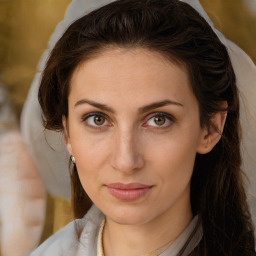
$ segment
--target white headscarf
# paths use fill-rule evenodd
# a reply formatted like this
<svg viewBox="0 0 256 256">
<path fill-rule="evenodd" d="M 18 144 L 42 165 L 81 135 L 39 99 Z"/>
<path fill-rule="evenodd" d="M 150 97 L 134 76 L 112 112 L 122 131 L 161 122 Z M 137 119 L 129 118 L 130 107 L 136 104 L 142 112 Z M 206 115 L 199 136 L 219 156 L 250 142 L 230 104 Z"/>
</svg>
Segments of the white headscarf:
<svg viewBox="0 0 256 256">
<path fill-rule="evenodd" d="M 66 13 L 65 19 L 59 23 L 49 42 L 49 50 L 45 51 L 38 66 L 39 72 L 35 77 L 22 113 L 21 126 L 24 138 L 37 165 L 47 190 L 54 195 L 70 199 L 70 184 L 68 167 L 69 157 L 65 145 L 63 135 L 57 132 L 44 130 L 41 120 L 41 116 L 42 112 L 37 99 L 37 94 L 41 76 L 41 72 L 44 67 L 50 51 L 64 32 L 73 21 L 95 9 L 114 1 L 115 0 L 73 0 L 70 5 Z M 225 37 L 221 32 L 217 30 L 198 0 L 182 0 L 199 12 L 211 26 L 223 44 L 227 47 L 237 79 L 237 85 L 240 92 L 241 108 L 241 122 L 243 130 L 242 148 L 243 168 L 249 178 L 247 186 L 248 195 L 251 209 L 255 224 L 256 203 L 255 199 L 256 191 L 256 156 L 255 158 L 256 147 L 256 68 L 254 64 L 247 54 L 236 45 Z"/>
</svg>

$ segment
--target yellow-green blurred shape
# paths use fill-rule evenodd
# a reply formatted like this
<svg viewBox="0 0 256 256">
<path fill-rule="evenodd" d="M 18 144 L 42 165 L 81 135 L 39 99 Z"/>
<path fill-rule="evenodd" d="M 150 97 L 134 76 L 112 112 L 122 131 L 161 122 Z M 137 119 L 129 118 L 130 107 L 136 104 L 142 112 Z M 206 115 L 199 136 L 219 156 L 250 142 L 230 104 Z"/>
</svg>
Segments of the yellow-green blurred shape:
<svg viewBox="0 0 256 256">
<path fill-rule="evenodd" d="M 46 216 L 44 228 L 41 239 L 41 243 L 42 242 L 47 239 L 50 235 L 55 233 L 62 228 L 71 221 L 72 221 L 72 215 L 70 202 L 67 200 L 62 198 L 54 197 L 48 194 L 47 199 L 47 203 Z"/>
<path fill-rule="evenodd" d="M 252 59 L 256 64 L 256 52 L 255 48 L 256 42 L 256 8 L 254 11 L 248 4 L 247 6 L 246 2 L 251 1 L 256 1 L 256 0 L 200 0 L 204 8 L 207 12 L 213 21 L 216 27 L 229 39 L 233 41 L 247 53 Z"/>
<path fill-rule="evenodd" d="M 19 113 L 26 98 L 27 92 L 31 84 L 34 75 L 36 71 L 37 64 L 43 51 L 47 48 L 47 43 L 51 34 L 53 33 L 57 23 L 63 19 L 67 7 L 70 1 L 68 0 L 0 0 L 0 73 L 2 77 L 2 81 L 11 92 L 11 99 L 16 108 L 16 111 Z"/>
</svg>

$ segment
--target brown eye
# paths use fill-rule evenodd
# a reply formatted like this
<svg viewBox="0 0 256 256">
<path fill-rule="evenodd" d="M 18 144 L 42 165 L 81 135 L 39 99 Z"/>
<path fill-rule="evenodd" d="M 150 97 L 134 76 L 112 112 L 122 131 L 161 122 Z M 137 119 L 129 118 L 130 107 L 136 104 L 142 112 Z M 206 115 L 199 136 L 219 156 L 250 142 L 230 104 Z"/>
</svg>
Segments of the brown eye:
<svg viewBox="0 0 256 256">
<path fill-rule="evenodd" d="M 147 121 L 143 126 L 146 127 L 150 127 L 158 129 L 164 129 L 169 127 L 174 123 L 176 119 L 171 115 L 166 113 L 157 113 L 154 115 L 149 119 Z"/>
<path fill-rule="evenodd" d="M 82 122 L 85 122 L 86 125 L 93 128 L 99 128 L 103 127 L 108 126 L 110 125 L 108 119 L 102 114 L 92 113 L 90 113 L 84 117 L 82 117 Z"/>
<path fill-rule="evenodd" d="M 166 120 L 167 119 L 163 116 L 155 116 L 154 119 L 155 124 L 159 126 L 161 126 L 165 124 Z"/>
<path fill-rule="evenodd" d="M 98 115 L 94 116 L 94 123 L 98 126 L 102 126 L 105 122 L 105 117 L 99 115 L 97 116 Z"/>
</svg>

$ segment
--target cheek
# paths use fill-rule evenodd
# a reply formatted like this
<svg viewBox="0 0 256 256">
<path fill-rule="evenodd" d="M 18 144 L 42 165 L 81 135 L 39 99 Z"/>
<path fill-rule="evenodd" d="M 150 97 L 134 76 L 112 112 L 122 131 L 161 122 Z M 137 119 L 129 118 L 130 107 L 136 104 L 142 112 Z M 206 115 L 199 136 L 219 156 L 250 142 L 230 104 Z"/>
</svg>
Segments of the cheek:
<svg viewBox="0 0 256 256">
<path fill-rule="evenodd" d="M 158 138 L 157 143 L 154 141 L 147 140 L 147 153 L 144 155 L 147 155 L 147 160 L 149 167 L 153 174 L 154 172 L 158 174 L 158 177 L 165 188 L 166 189 L 173 189 L 175 190 L 183 187 L 187 185 L 190 181 L 193 170 L 196 153 L 196 141 L 193 136 L 186 137 L 183 132 L 181 135 L 176 134 L 176 136 L 170 136 L 170 138 L 166 137 L 161 139 Z"/>
<path fill-rule="evenodd" d="M 179 133 L 171 134 L 167 136 L 158 137 L 154 139 L 152 136 L 144 139 L 145 143 L 144 147 L 148 158 L 147 160 L 153 164 L 155 161 L 158 164 L 166 164 L 171 168 L 175 166 L 187 166 L 185 165 L 193 166 L 194 160 L 196 155 L 197 145 L 197 141 L 196 137 L 192 134 L 186 134 L 184 131 Z"/>
<path fill-rule="evenodd" d="M 159 176 L 161 176 L 163 182 L 170 181 L 174 186 L 178 186 L 186 180 L 190 180 L 193 170 L 195 157 L 195 153 L 189 152 L 188 151 L 184 149 L 170 147 L 170 148 L 166 149 L 161 155 L 155 155 L 157 159 L 157 162 L 155 162 L 155 169 L 160 171 L 159 172 Z"/>
<path fill-rule="evenodd" d="M 96 136 L 86 136 L 84 132 L 83 136 L 78 136 L 74 137 L 73 141 L 72 146 L 73 153 L 76 159 L 76 163 L 79 176 L 82 184 L 85 190 L 92 184 L 99 181 L 100 177 L 104 174 L 104 167 L 107 162 L 109 154 L 109 149 L 110 145 L 108 141 L 108 137 Z"/>
<path fill-rule="evenodd" d="M 71 135 L 71 141 L 72 149 L 73 153 L 77 160 L 79 165 L 80 163 L 82 166 L 84 162 L 84 164 L 91 163 L 89 166 L 94 163 L 99 163 L 101 159 L 105 156 L 107 152 L 107 148 L 109 147 L 109 136 L 105 134 L 99 133 L 89 133 L 85 128 L 83 125 L 74 125 L 73 129 L 70 131 Z"/>
</svg>

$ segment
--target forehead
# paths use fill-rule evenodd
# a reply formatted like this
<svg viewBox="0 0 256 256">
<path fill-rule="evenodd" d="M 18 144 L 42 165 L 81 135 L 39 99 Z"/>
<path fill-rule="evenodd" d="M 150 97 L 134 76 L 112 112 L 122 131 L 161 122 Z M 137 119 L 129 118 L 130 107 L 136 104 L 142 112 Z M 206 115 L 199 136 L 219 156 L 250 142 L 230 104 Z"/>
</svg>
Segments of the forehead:
<svg viewBox="0 0 256 256">
<path fill-rule="evenodd" d="M 185 67 L 177 63 L 166 58 L 161 54 L 157 52 L 139 48 L 134 49 L 118 48 L 112 48 L 103 51 L 96 56 L 81 63 L 76 69 L 73 74 L 70 85 L 70 96 L 77 99 L 82 96 L 97 98 L 97 100 L 105 100 L 109 97 L 116 100 L 120 98 L 137 95 L 136 101 L 139 97 L 144 100 L 161 100 L 164 94 L 170 95 L 174 98 L 193 93 L 190 85 L 188 73 Z"/>
<path fill-rule="evenodd" d="M 141 74 L 145 73 L 148 71 L 154 75 L 154 69 L 156 72 L 160 69 L 165 70 L 170 66 L 175 66 L 188 75 L 186 66 L 179 61 L 174 57 L 167 56 L 167 54 L 161 53 L 157 51 L 144 48 L 132 48 L 125 47 L 123 48 L 115 46 L 110 46 L 106 48 L 101 50 L 94 54 L 89 54 L 88 58 L 80 63 L 73 73 L 72 79 L 73 78 L 83 69 L 87 69 L 93 76 L 97 73 L 102 76 L 115 72 L 112 67 L 125 70 L 126 75 L 128 76 L 130 70 L 134 73 Z"/>
</svg>

